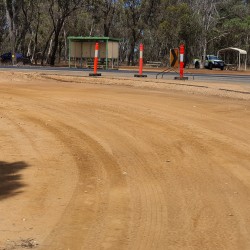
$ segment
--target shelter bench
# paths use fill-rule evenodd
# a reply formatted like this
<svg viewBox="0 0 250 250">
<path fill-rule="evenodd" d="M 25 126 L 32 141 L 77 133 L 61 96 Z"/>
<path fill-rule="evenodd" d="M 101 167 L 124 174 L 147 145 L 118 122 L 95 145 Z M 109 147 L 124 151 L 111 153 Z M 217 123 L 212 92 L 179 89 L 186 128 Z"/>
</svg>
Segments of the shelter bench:
<svg viewBox="0 0 250 250">
<path fill-rule="evenodd" d="M 153 67 L 157 67 L 157 68 L 163 65 L 162 64 L 161 62 L 151 61 L 147 61 L 146 65 L 145 66 Z"/>
<path fill-rule="evenodd" d="M 225 64 L 225 70 L 238 70 L 238 68 L 236 64 Z"/>
<path fill-rule="evenodd" d="M 98 67 L 96 68 L 101 69 L 105 69 L 106 65 L 104 64 L 100 64 L 102 63 L 98 62 Z M 93 69 L 94 67 L 94 62 L 92 63 L 93 62 L 89 63 L 85 66 L 88 68 L 89 68 Z"/>
</svg>

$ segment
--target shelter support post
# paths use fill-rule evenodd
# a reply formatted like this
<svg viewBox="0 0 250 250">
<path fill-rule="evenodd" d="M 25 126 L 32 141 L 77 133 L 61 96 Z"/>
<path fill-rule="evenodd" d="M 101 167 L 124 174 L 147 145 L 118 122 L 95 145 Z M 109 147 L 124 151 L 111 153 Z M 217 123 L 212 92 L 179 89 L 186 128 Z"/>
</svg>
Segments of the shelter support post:
<svg viewBox="0 0 250 250">
<path fill-rule="evenodd" d="M 239 55 L 239 71 L 241 68 L 241 61 L 240 52 Z"/>
<path fill-rule="evenodd" d="M 107 71 L 108 67 L 108 40 L 106 40 L 106 59 L 105 63 L 106 65 L 105 66 Z"/>
<path fill-rule="evenodd" d="M 69 69 L 71 66 L 71 41 L 69 38 Z"/>
</svg>

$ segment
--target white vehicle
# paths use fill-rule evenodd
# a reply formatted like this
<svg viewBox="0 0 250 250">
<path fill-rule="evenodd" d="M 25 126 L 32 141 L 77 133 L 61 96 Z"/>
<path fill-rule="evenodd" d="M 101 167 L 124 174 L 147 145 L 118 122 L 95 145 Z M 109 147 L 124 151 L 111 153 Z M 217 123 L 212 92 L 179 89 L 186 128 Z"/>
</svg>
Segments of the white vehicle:
<svg viewBox="0 0 250 250">
<path fill-rule="evenodd" d="M 221 68 L 219 69 L 223 70 L 225 65 L 224 61 L 223 61 L 216 56 L 214 55 L 207 55 L 205 58 L 205 60 L 204 67 L 211 70 L 214 68 Z"/>
</svg>

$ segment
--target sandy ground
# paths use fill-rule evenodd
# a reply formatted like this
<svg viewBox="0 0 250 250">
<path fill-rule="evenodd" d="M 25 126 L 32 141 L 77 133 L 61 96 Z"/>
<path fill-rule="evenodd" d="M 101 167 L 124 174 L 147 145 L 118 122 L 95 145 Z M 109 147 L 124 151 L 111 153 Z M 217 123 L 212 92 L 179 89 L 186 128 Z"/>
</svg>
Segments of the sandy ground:
<svg viewBox="0 0 250 250">
<path fill-rule="evenodd" d="M 247 85 L 233 84 L 219 84 L 137 79 L 86 78 L 10 72 L 0 72 L 0 250 L 8 250 L 34 248 L 44 250 L 57 250 L 138 249 L 142 250 L 163 249 L 198 249 L 238 250 L 250 249 L 250 89 Z"/>
</svg>

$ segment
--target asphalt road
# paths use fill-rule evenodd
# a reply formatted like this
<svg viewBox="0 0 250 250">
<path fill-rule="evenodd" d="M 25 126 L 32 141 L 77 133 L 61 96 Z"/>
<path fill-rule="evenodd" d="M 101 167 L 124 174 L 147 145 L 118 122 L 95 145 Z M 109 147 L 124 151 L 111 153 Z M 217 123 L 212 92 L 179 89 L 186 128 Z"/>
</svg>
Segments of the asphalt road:
<svg viewBox="0 0 250 250">
<path fill-rule="evenodd" d="M 185 76 L 189 77 L 190 80 L 199 81 L 213 82 L 232 83 L 237 83 L 250 84 L 250 75 L 230 74 L 216 73 L 212 75 L 210 71 L 209 74 L 199 73 L 186 73 Z M 0 70 L 9 71 L 11 70 L 20 71 L 45 72 L 49 73 L 58 74 L 59 72 L 63 75 L 88 75 L 93 70 L 89 69 L 80 69 L 64 67 L 52 67 L 30 66 L 23 66 L 19 67 L 7 66 L 0 66 Z M 137 72 L 133 70 L 98 70 L 99 73 L 102 73 L 102 76 L 134 77 Z M 158 79 L 174 79 L 175 76 L 178 76 L 178 74 L 174 72 L 167 72 L 163 74 L 153 71 L 145 71 L 144 74 L 149 78 L 154 78 L 158 77 Z"/>
</svg>

